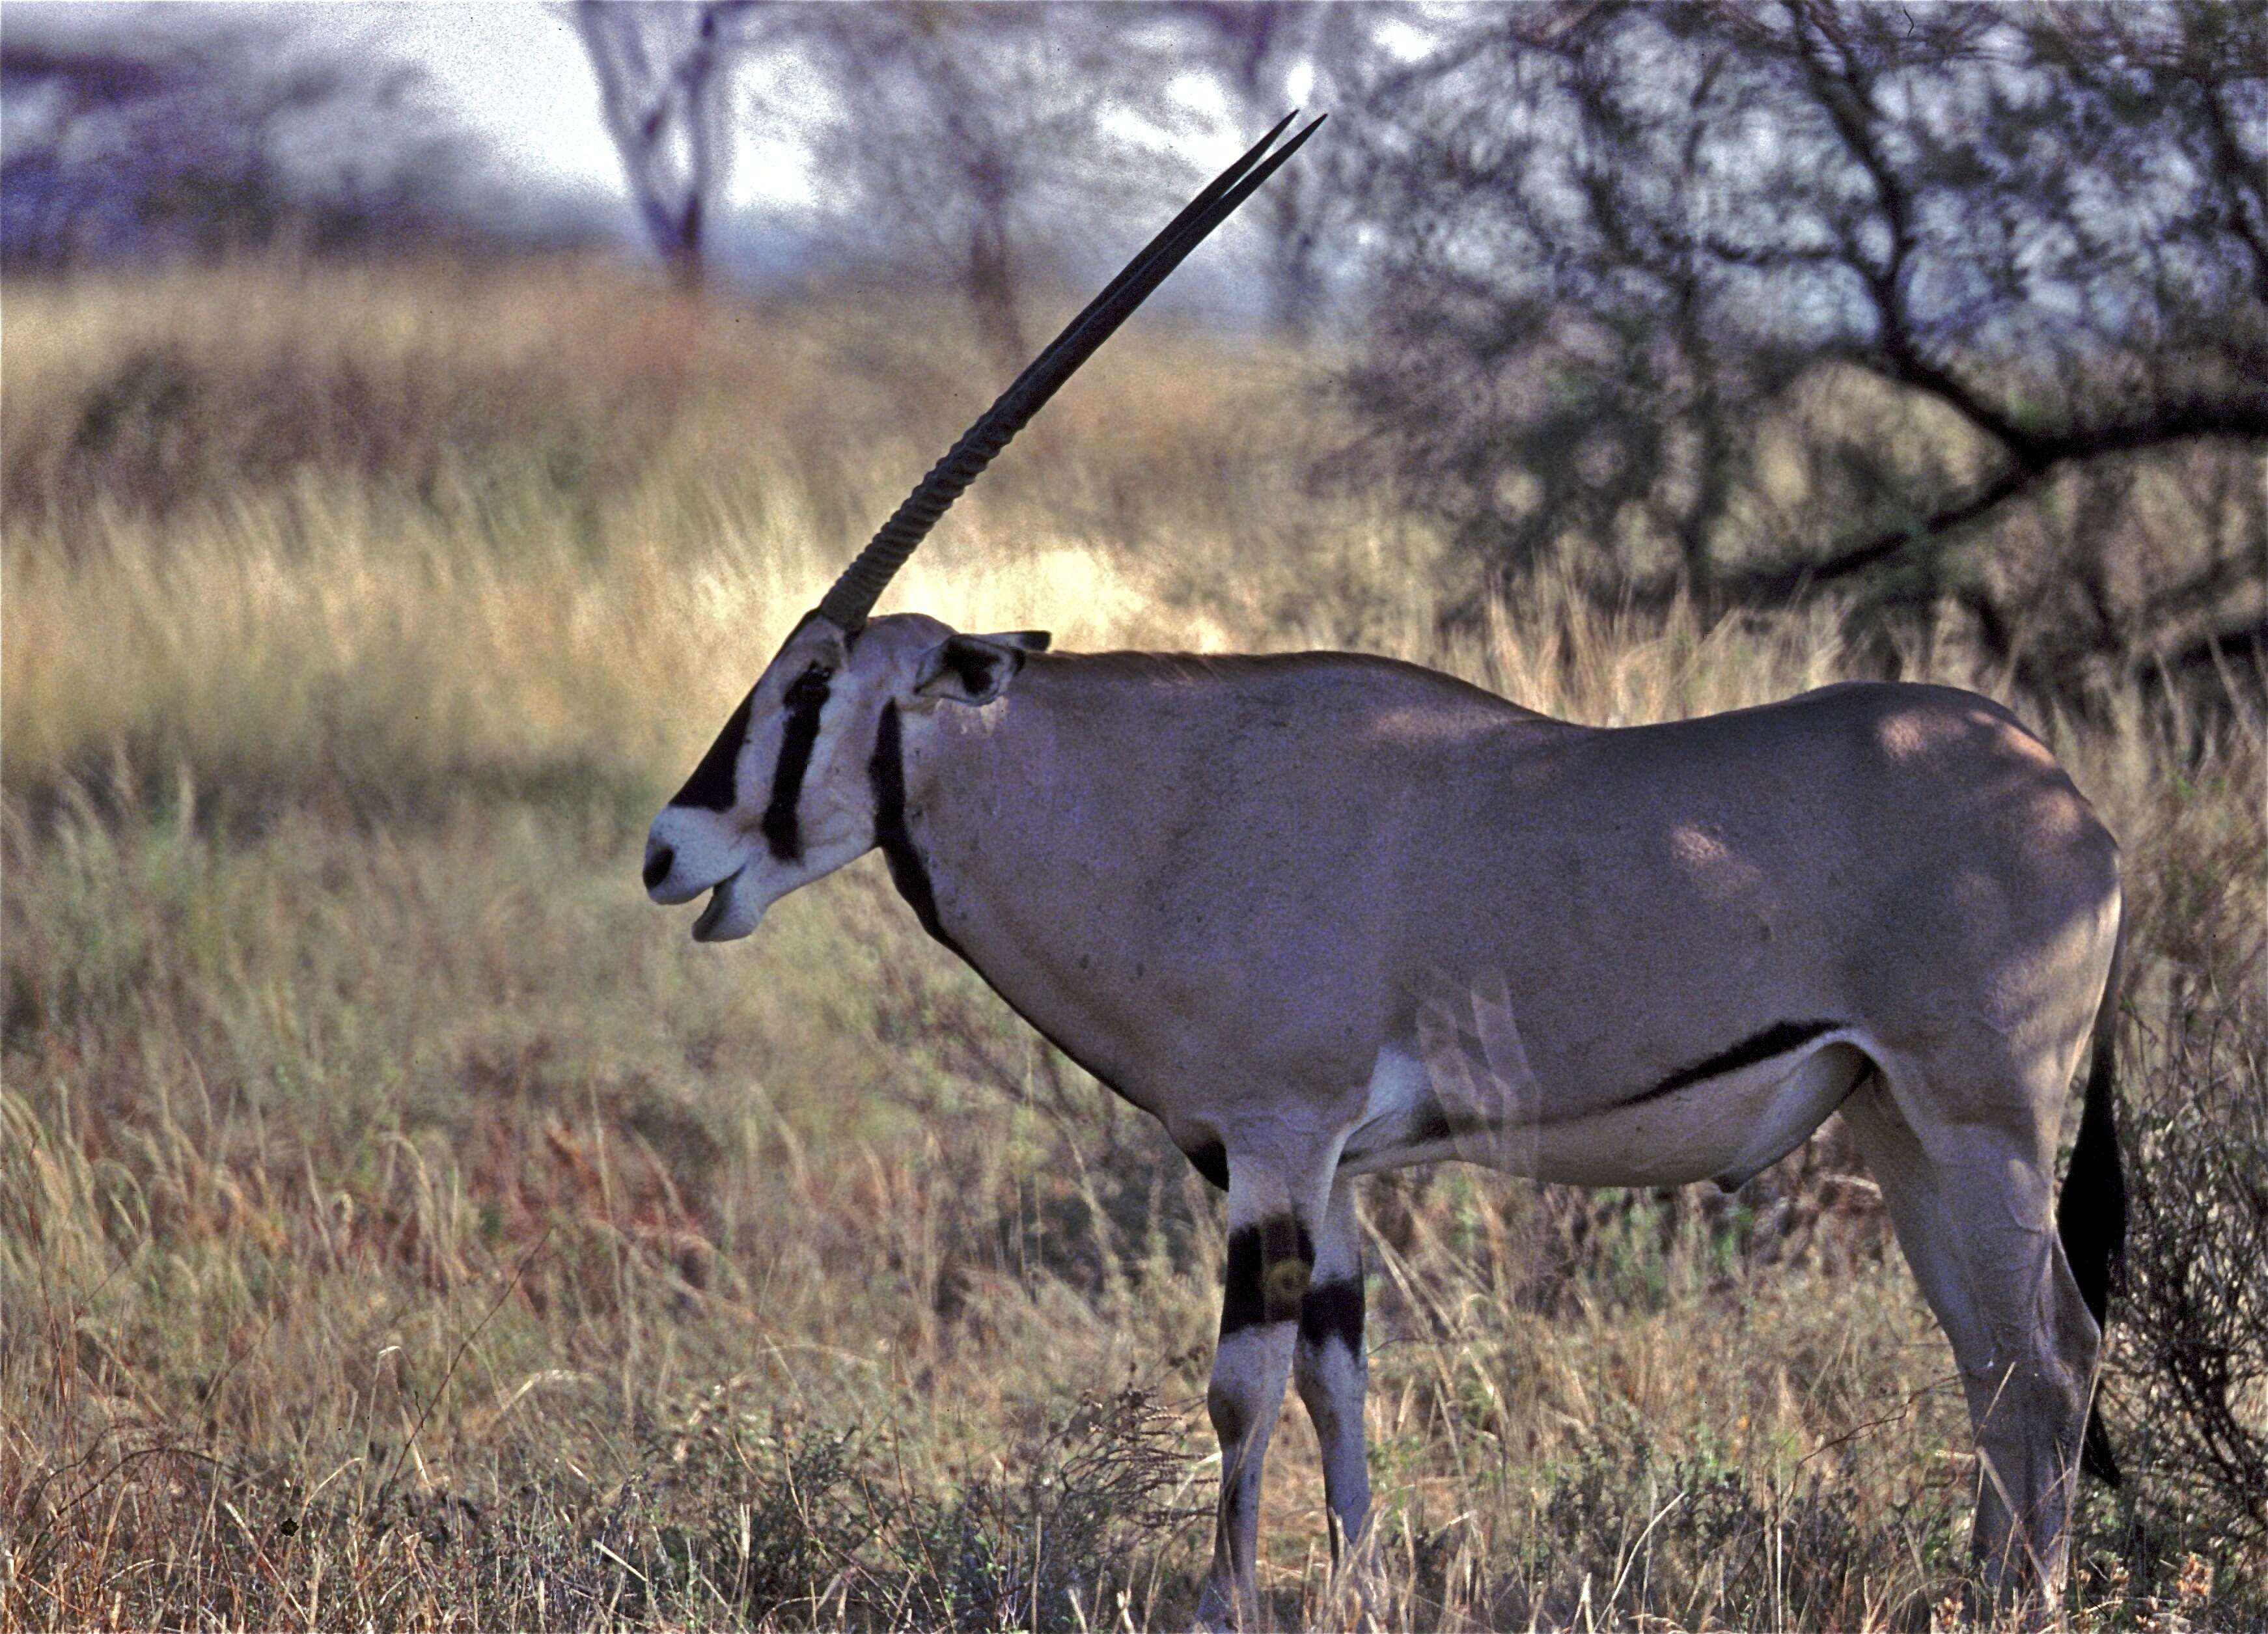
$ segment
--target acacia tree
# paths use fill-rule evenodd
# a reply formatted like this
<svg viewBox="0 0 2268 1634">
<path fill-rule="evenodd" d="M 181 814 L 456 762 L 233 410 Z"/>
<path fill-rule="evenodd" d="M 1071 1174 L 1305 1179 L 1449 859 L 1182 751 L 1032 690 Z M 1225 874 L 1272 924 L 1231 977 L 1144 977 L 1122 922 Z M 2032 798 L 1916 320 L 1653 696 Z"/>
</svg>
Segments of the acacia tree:
<svg viewBox="0 0 2268 1634">
<path fill-rule="evenodd" d="M 689 285 L 706 277 L 710 227 L 729 178 L 738 131 L 737 60 L 759 42 L 766 11 L 752 0 L 706 0 L 697 5 L 642 0 L 576 0 L 568 12 L 592 65 L 604 122 L 622 164 L 631 197 L 656 252 L 675 277 Z"/>
<path fill-rule="evenodd" d="M 1987 648 L 2041 687 L 2061 689 L 2140 644 L 2182 666 L 2256 649 L 2263 630 L 2264 517 L 2255 462 L 2268 431 L 2268 25 L 2256 10 L 2205 4 L 2005 8 L 1803 0 L 1641 6 L 1611 0 L 1457 13 L 1436 50 L 1381 78 L 1366 108 L 1364 208 L 1376 228 L 1365 349 L 1348 380 L 1377 455 L 1498 575 L 1563 559 L 1604 595 L 1656 599 L 1683 590 L 1717 606 L 1773 606 L 1821 585 L 1848 591 L 1868 629 L 1957 605 Z"/>
<path fill-rule="evenodd" d="M 606 117 L 649 236 L 666 262 L 697 282 L 733 155 L 759 112 L 806 151 L 819 201 L 811 227 L 838 253 L 917 272 L 961 294 L 987 349 L 1011 367 L 1028 354 L 1025 306 L 1036 265 L 1087 224 L 1177 198 L 1189 166 L 1174 153 L 1174 138 L 1205 119 L 1182 92 L 1204 81 L 1218 93 L 1230 138 L 1248 139 L 1303 98 L 1318 107 L 1340 106 L 1362 72 L 1380 23 L 1410 12 L 1403 4 L 1353 7 L 1302 0 L 1142 0 L 1115 6 L 885 0 L 851 5 L 576 0 L 569 11 L 595 70 Z M 1344 189 L 1328 175 L 1329 147 L 1257 202 L 1273 314 L 1286 330 L 1303 330 L 1323 305 L 1331 226 Z"/>
<path fill-rule="evenodd" d="M 1182 0 L 1155 10 L 1163 19 L 1184 32 L 1186 61 L 1214 82 L 1231 114 L 1234 134 L 1248 136 L 1271 124 L 1296 105 L 1322 114 L 1353 104 L 1377 57 L 1376 37 L 1381 25 L 1409 16 L 1414 8 L 1386 0 L 1355 6 L 1323 0 Z M 1265 264 L 1272 320 L 1281 334 L 1304 338 L 1329 305 L 1328 276 L 1338 230 L 1347 224 L 1345 166 L 1339 158 L 1351 150 L 1335 138 L 1318 145 L 1297 166 L 1289 167 L 1252 203 L 1267 240 Z"/>
<path fill-rule="evenodd" d="M 879 0 L 868 4 L 802 8 L 799 37 L 825 83 L 837 89 L 832 113 L 805 126 L 826 207 L 826 230 L 851 250 L 921 268 L 961 291 L 985 346 L 1007 370 L 1020 367 L 1031 353 L 1024 305 L 1041 247 L 1062 242 L 1064 221 L 1091 221 L 1141 188 L 1154 167 L 1149 157 L 1108 129 L 1105 115 L 1139 96 L 1133 87 L 1163 82 L 1174 65 L 1136 9 Z"/>
</svg>

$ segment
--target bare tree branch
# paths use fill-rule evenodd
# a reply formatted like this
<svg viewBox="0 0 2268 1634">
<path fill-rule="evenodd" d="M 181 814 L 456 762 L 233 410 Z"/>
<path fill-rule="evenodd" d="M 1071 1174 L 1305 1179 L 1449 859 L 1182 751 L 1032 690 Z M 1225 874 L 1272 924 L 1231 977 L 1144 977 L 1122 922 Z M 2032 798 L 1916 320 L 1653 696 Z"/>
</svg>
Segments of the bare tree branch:
<svg viewBox="0 0 2268 1634">
<path fill-rule="evenodd" d="M 2230 511 L 2187 533 L 2149 519 L 2180 499 L 2175 464 L 2197 484 L 2268 438 L 2268 303 L 2259 275 L 2259 125 L 2268 91 L 2247 45 L 2261 29 L 2196 0 L 2153 0 L 2116 11 L 1794 0 L 1638 5 L 1602 1 L 1460 11 L 1436 52 L 1382 74 L 1365 111 L 1363 209 L 1373 227 L 1366 334 L 1343 380 L 1366 435 L 1340 468 L 1390 474 L 1502 583 L 1545 561 L 1573 564 L 1604 596 L 1759 607 L 1831 586 L 1865 619 L 1928 617 L 1939 602 L 1992 600 L 2012 651 L 2077 651 L 2026 632 L 2054 619 L 2142 639 L 2154 582 L 2194 582 L 2201 556 L 2249 563 L 2247 581 L 2223 586 L 2234 608 L 2268 559 L 2258 516 Z M 2074 473 L 2118 470 L 2154 460 L 2152 482 L 2096 484 L 2102 526 L 2065 504 Z"/>
<path fill-rule="evenodd" d="M 734 144 L 733 71 L 736 56 L 749 42 L 736 33 L 759 13 L 754 0 L 711 0 L 694 5 L 630 0 L 575 0 L 568 13 L 585 49 L 599 89 L 602 117 L 622 162 L 634 204 L 656 252 L 679 280 L 696 285 L 706 276 L 709 228 L 728 178 Z"/>
</svg>

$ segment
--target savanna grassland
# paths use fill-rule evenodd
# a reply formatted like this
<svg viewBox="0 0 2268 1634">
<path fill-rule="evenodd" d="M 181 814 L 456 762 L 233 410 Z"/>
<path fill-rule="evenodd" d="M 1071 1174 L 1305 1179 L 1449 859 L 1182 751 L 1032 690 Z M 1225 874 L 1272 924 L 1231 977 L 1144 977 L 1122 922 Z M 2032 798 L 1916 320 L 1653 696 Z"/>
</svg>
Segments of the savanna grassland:
<svg viewBox="0 0 2268 1634">
<path fill-rule="evenodd" d="M 641 832 L 783 635 L 880 517 L 988 397 L 991 375 L 949 313 L 697 303 L 585 263 L 506 269 L 239 268 L 9 289 L 0 386 L 5 1049 L 0 1101 L 0 1626 L 1178 1626 L 1195 1607 L 1213 1475 L 1202 1406 L 1223 1248 L 1219 1205 L 1158 1131 L 1055 1056 L 914 924 L 873 857 L 779 905 L 753 941 L 705 949 L 638 888 Z M 1454 1168 L 1374 1182 L 1369 1194 L 1378 1621 L 1386 1627 L 1930 1627 L 1960 1608 L 1972 1462 L 1951 1361 L 1835 1128 L 1736 1196 L 1554 1193 Z M 1434 615 L 1469 571 L 1390 504 L 1310 480 L 1342 431 L 1294 358 L 1144 320 L 1042 417 L 917 557 L 890 598 L 976 629 L 1049 627 L 1064 647 L 1365 648 L 1447 666 L 1534 706 L 1601 723 L 1646 721 L 1761 701 L 1856 672 L 1830 605 L 1706 628 L 1689 612 L 1620 619 L 1544 585 L 1445 636 Z M 2018 698 L 2124 843 L 2137 955 L 2124 1041 L 2130 1160 L 2218 1220 L 2216 1140 L 2268 1152 L 2262 721 L 2240 696 L 2178 702 L 2133 692 L 2069 718 Z M 2070 1610 L 2082 1627 L 2268 1623 L 2261 1523 L 2182 1436 L 2158 1330 L 2123 1324 L 2106 1388 L 2130 1482 L 2086 1496 Z M 1270 1468 L 1262 1580 L 1279 1626 L 1351 1622 L 1329 1582 L 1314 1446 L 1294 1404 Z M 2007 694 L 1951 643 L 1916 642 L 1904 670 Z M 2223 1405 L 2259 1432 L 2268 1384 L 2239 1373 Z"/>
</svg>

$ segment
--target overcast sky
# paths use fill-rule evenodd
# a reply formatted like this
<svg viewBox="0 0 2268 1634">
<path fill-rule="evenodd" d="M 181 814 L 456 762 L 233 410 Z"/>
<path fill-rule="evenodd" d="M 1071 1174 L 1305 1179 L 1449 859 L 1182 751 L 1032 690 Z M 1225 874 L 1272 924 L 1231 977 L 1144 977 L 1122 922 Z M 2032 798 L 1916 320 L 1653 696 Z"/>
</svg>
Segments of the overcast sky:
<svg viewBox="0 0 2268 1634">
<path fill-rule="evenodd" d="M 422 66 L 437 93 L 456 109 L 469 130 L 514 170 L 583 187 L 620 191 L 622 175 L 600 121 L 593 78 L 572 29 L 556 8 L 531 0 L 391 0 L 357 4 L 283 4 L 276 10 L 306 15 L 310 28 L 340 34 L 342 48 L 353 48 L 359 36 Z"/>
</svg>

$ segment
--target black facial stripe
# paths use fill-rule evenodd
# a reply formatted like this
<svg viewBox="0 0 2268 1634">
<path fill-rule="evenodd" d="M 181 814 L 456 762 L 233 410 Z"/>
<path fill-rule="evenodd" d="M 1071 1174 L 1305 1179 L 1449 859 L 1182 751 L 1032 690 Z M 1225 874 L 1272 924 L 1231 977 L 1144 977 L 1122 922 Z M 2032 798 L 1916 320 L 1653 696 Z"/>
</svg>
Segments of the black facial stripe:
<svg viewBox="0 0 2268 1634">
<path fill-rule="evenodd" d="M 1306 1226 L 1288 1213 L 1237 1229 L 1230 1233 L 1220 1329 L 1222 1339 L 1252 1326 L 1293 1320 L 1299 1315 L 1314 1257 L 1313 1243 Z"/>
<path fill-rule="evenodd" d="M 814 663 L 789 686 L 784 697 L 787 717 L 770 802 L 760 824 L 774 857 L 784 862 L 800 857 L 801 845 L 797 812 L 802 786 L 819 730 L 821 715 L 830 692 L 830 672 Z"/>
<path fill-rule="evenodd" d="M 754 700 L 754 688 L 735 709 L 685 784 L 668 803 L 675 806 L 692 806 L 720 812 L 729 810 L 735 802 L 735 769 L 739 753 L 744 741 Z"/>
<path fill-rule="evenodd" d="M 870 782 L 875 805 L 876 843 L 884 855 L 894 885 L 915 913 L 924 930 L 945 946 L 966 958 L 959 945 L 941 928 L 927 866 L 914 843 L 907 825 L 901 718 L 896 704 L 886 704 L 878 726 L 876 746 L 869 765 Z"/>
<path fill-rule="evenodd" d="M 1845 1024 L 1835 1020 L 1782 1021 L 1703 1061 L 1678 1070 L 1627 1104 L 1636 1104 L 1664 1096 L 1690 1085 L 1744 1068 L 1791 1050 Z"/>
<path fill-rule="evenodd" d="M 1365 1288 L 1359 1276 L 1317 1284 L 1310 1287 L 1300 1307 L 1299 1333 L 1301 1344 L 1318 1349 L 1335 1340 L 1359 1358 L 1361 1354 L 1365 1313 Z"/>
</svg>

